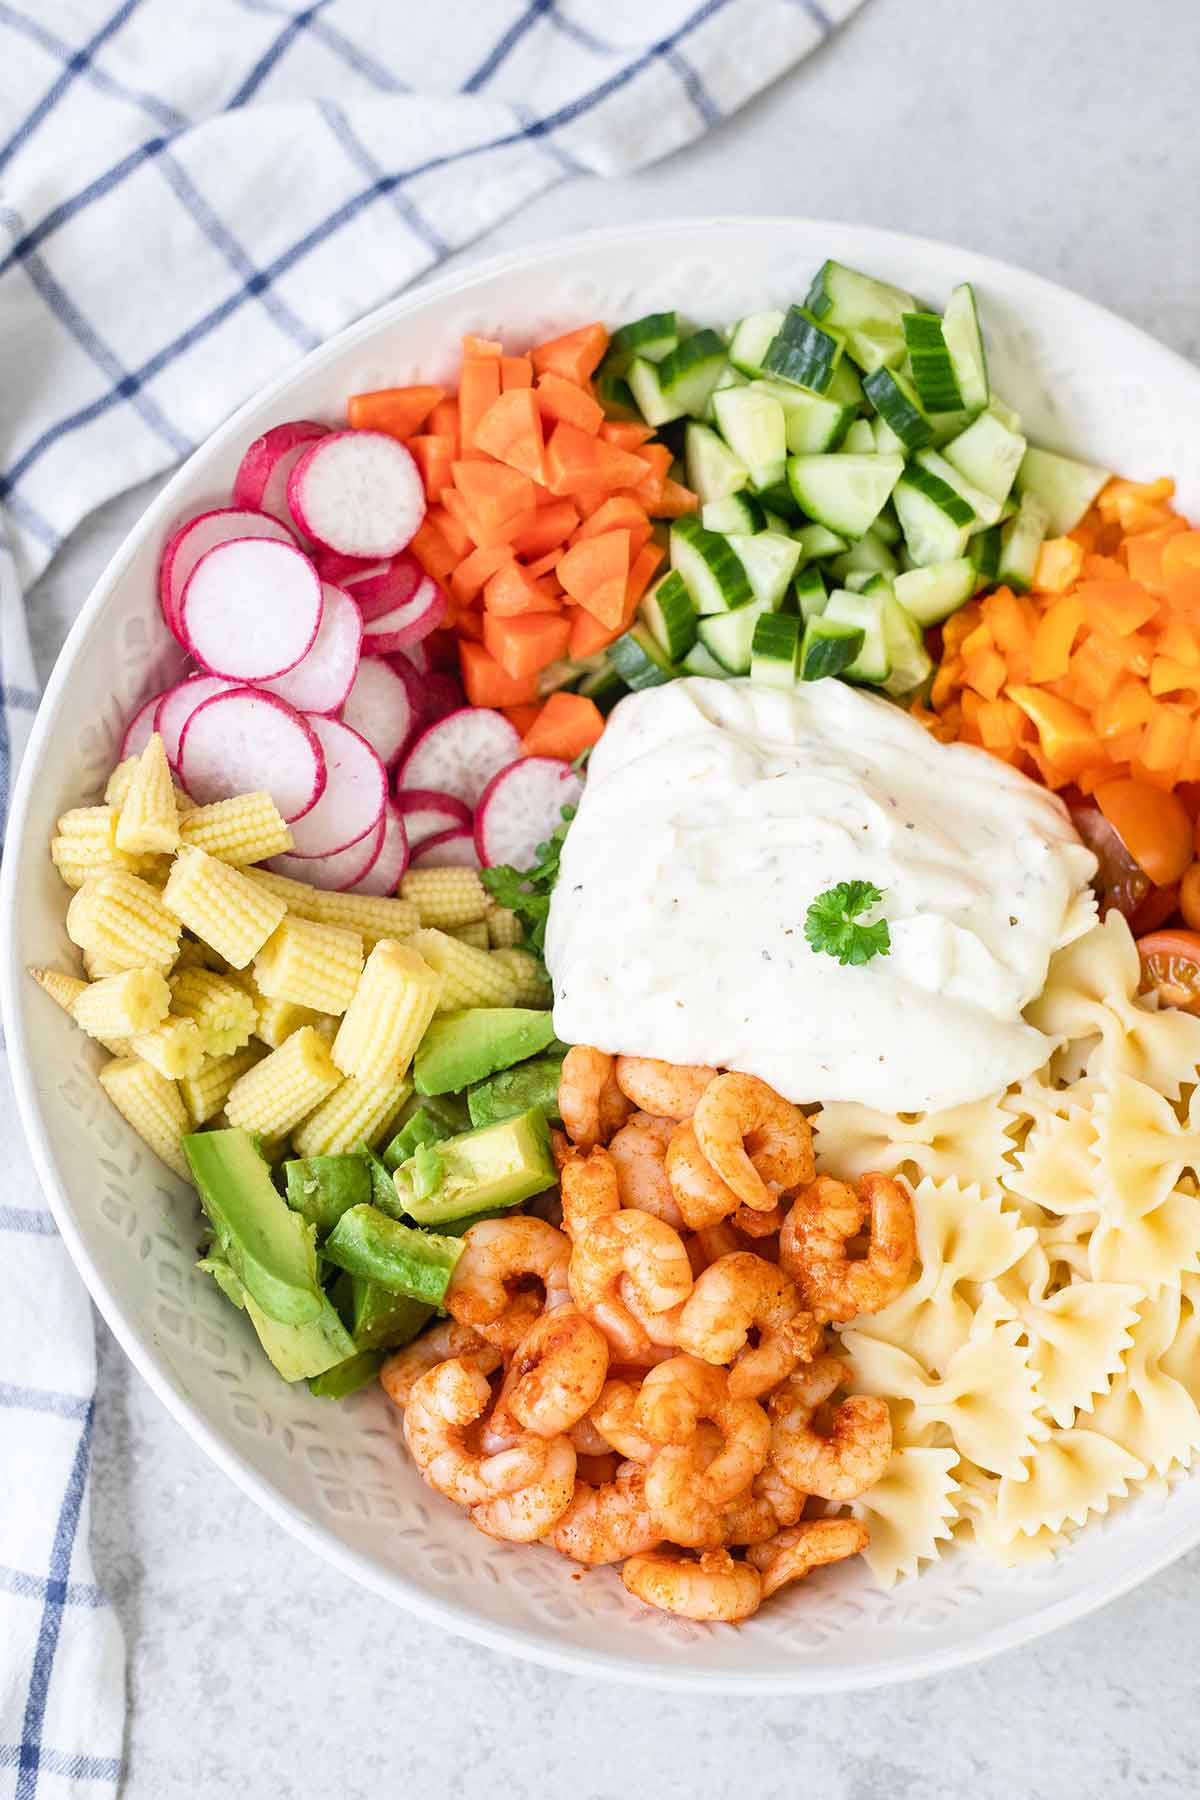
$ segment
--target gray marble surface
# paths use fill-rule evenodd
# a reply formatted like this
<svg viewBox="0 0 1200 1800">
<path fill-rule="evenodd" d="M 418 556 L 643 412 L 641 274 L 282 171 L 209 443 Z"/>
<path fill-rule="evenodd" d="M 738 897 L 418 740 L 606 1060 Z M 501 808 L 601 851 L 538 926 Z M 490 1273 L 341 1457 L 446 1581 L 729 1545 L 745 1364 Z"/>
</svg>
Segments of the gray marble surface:
<svg viewBox="0 0 1200 1800">
<path fill-rule="evenodd" d="M 510 1661 L 436 1633 L 351 1586 L 283 1535 L 203 1459 L 145 1388 L 100 1326 L 101 1371 L 95 1457 L 95 1553 L 129 1637 L 128 1800 L 285 1800 L 334 1790 L 345 1800 L 400 1794 L 677 1800 L 820 1793 L 828 1800 L 1049 1800 L 1200 1793 L 1196 1662 L 1200 1644 L 1200 1552 L 1090 1620 L 982 1667 L 865 1696 L 727 1703 L 601 1686 Z M 1111 306 L 1186 354 L 1200 355 L 1194 276 L 1200 268 L 1200 137 L 1194 119 L 1200 19 L 1192 0 L 869 0 L 839 38 L 752 108 L 685 155 L 620 183 L 563 185 L 491 236 L 487 251 L 515 247 L 585 226 L 710 211 L 776 211 L 861 220 L 958 242 L 1036 269 Z M 82 528 L 32 595 L 39 665 L 45 673 L 86 590 L 153 490 L 117 500 Z"/>
</svg>

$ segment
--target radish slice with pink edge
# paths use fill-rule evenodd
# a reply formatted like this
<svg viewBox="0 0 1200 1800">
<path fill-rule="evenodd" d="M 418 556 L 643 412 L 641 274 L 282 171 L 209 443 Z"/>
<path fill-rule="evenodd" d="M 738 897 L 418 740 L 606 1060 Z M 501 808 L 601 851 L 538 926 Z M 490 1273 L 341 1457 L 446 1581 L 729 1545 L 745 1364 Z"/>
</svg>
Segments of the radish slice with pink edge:
<svg viewBox="0 0 1200 1800">
<path fill-rule="evenodd" d="M 269 792 L 283 818 L 292 825 L 313 808 L 325 791 L 327 775 L 321 742 L 309 721 L 279 697 L 248 686 L 234 686 L 205 700 L 188 716 L 181 734 L 179 765 L 184 788 L 200 805 L 249 792 Z"/>
<path fill-rule="evenodd" d="M 161 695 L 155 715 L 153 728 L 162 738 L 168 761 L 174 770 L 178 768 L 182 733 L 188 719 L 204 701 L 240 685 L 221 677 L 202 675 L 194 675 Z"/>
<path fill-rule="evenodd" d="M 180 609 L 184 587 L 200 558 L 218 545 L 239 538 L 260 537 L 296 546 L 295 533 L 288 525 L 264 512 L 235 506 L 210 510 L 183 523 L 170 536 L 163 551 L 159 568 L 159 600 L 164 619 L 173 636 L 187 647 L 180 623 Z"/>
<path fill-rule="evenodd" d="M 156 729 L 155 716 L 158 708 L 166 694 L 156 694 L 141 705 L 126 725 L 119 752 L 118 762 L 141 753 Z"/>
<path fill-rule="evenodd" d="M 396 653 L 385 653 L 408 662 L 418 674 L 424 676 L 431 672 L 431 661 L 426 642 L 420 641 L 403 645 Z"/>
<path fill-rule="evenodd" d="M 341 891 L 347 890 L 360 880 L 365 879 L 381 854 L 385 839 L 386 817 L 380 820 L 375 828 L 356 843 L 338 852 L 322 857 L 298 857 L 284 853 L 271 859 L 264 865 L 275 873 L 316 887 Z"/>
<path fill-rule="evenodd" d="M 364 617 L 364 642 L 373 654 L 390 654 L 399 652 L 409 644 L 418 642 L 438 628 L 447 611 L 449 597 L 428 575 L 423 577 L 417 589 L 407 601 L 371 618 Z"/>
<path fill-rule="evenodd" d="M 301 420 L 285 423 L 271 428 L 248 447 L 234 477 L 232 495 L 235 505 L 260 510 L 291 526 L 293 522 L 287 503 L 287 486 L 291 471 L 312 442 L 328 434 L 329 428 L 315 421 Z"/>
<path fill-rule="evenodd" d="M 376 752 L 360 734 L 338 720 L 311 714 L 307 721 L 321 746 L 328 777 L 324 792 L 312 810 L 293 824 L 293 855 L 299 858 L 327 857 L 358 843 L 377 827 L 384 813 L 388 791 L 387 774 Z"/>
<path fill-rule="evenodd" d="M 467 704 L 461 682 L 454 676 L 432 672 L 421 679 L 422 695 L 422 714 L 426 724 L 432 724 L 464 708 Z"/>
<path fill-rule="evenodd" d="M 331 432 L 307 449 L 291 473 L 288 486 L 288 507 L 301 530 L 324 548 L 346 555 L 384 558 L 405 548 L 418 529 L 427 511 L 424 487 L 417 465 L 405 446 L 385 433 L 366 430 Z"/>
<path fill-rule="evenodd" d="M 359 666 L 363 629 L 361 616 L 355 604 L 343 590 L 327 582 L 322 582 L 323 607 L 320 628 L 311 647 L 298 664 L 283 675 L 256 684 L 284 699 L 301 711 L 326 714 L 336 713 L 346 700 L 353 687 Z"/>
<path fill-rule="evenodd" d="M 343 584 L 360 607 L 365 621 L 369 622 L 411 600 L 426 579 L 426 573 L 416 558 L 406 551 L 384 561 L 365 565 L 345 576 Z"/>
<path fill-rule="evenodd" d="M 520 869 L 530 868 L 537 861 L 537 850 L 563 822 L 563 809 L 577 805 L 584 783 L 568 763 L 553 758 L 532 756 L 520 759 L 498 773 L 480 798 L 474 825 L 475 845 L 484 868 L 504 864 Z"/>
<path fill-rule="evenodd" d="M 360 661 L 354 683 L 342 709 L 341 718 L 370 743 L 387 769 L 394 766 L 418 725 L 418 715 L 412 704 L 407 684 L 385 660 L 365 655 Z"/>
<path fill-rule="evenodd" d="M 295 546 L 260 538 L 243 538 L 219 544 L 199 559 L 183 591 L 179 621 L 189 650 L 209 673 L 244 682 L 257 682 L 282 675 L 299 663 L 315 642 L 321 624 L 324 603 L 321 583 L 309 559 Z"/>
<path fill-rule="evenodd" d="M 409 863 L 410 850 L 403 816 L 394 802 L 389 801 L 385 815 L 383 842 L 378 855 L 366 873 L 350 886 L 348 891 L 380 897 L 389 897 L 395 894 Z"/>
<path fill-rule="evenodd" d="M 412 715 L 414 731 L 430 722 L 425 705 L 425 680 L 403 654 L 397 653 L 383 659 L 392 673 L 404 685 Z"/>
<path fill-rule="evenodd" d="M 428 839 L 412 854 L 411 863 L 412 868 L 461 866 L 475 868 L 481 867 L 479 856 L 471 830 L 461 828 L 440 833 Z"/>
<path fill-rule="evenodd" d="M 454 796 L 433 790 L 397 790 L 395 801 L 403 817 L 410 846 L 414 853 L 418 846 L 435 836 L 466 829 L 472 830 L 472 816 L 467 806 Z"/>
<path fill-rule="evenodd" d="M 493 777 L 520 755 L 520 738 L 514 726 L 500 713 L 489 709 L 464 707 L 424 729 L 402 763 L 398 785 L 404 789 L 434 789 L 450 794 L 472 809 Z"/>
</svg>

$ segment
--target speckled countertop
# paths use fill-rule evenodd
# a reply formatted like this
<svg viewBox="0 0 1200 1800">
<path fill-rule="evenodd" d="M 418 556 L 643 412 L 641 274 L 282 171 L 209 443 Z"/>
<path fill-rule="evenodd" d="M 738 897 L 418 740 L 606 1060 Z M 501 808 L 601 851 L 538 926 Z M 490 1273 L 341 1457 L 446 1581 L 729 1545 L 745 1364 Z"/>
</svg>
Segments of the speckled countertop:
<svg viewBox="0 0 1200 1800">
<path fill-rule="evenodd" d="M 94 1528 L 97 1569 L 116 1600 L 130 1647 L 129 1771 L 123 1800 L 291 1800 L 332 1791 L 344 1800 L 404 1795 L 595 1800 L 702 1800 L 818 1794 L 828 1800 L 1103 1800 L 1200 1794 L 1200 1552 L 1090 1620 L 980 1667 L 868 1695 L 732 1703 L 602 1686 L 507 1660 L 435 1632 L 352 1586 L 284 1535 L 204 1459 L 151 1396 L 101 1326 L 101 1367 L 95 1450 Z M 621 183 L 562 186 L 492 235 L 482 254 L 587 226 L 711 211 L 787 211 L 869 222 L 942 238 L 1027 265 L 1110 306 L 1186 354 L 1200 356 L 1200 133 L 1195 125 L 1200 22 L 1195 0 L 871 0 L 837 39 L 751 109 L 682 157 Z M 43 674 L 82 596 L 153 490 L 139 490 L 88 521 L 35 591 L 32 607 Z"/>
</svg>

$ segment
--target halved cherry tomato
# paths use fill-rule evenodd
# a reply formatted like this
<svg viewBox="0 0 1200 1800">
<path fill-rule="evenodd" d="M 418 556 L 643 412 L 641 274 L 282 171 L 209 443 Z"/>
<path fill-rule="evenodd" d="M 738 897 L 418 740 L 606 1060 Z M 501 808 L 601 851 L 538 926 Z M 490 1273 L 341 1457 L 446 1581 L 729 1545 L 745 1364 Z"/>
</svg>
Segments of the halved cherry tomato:
<svg viewBox="0 0 1200 1800">
<path fill-rule="evenodd" d="M 1181 881 L 1179 891 L 1179 908 L 1185 923 L 1191 929 L 1200 931 L 1200 860 L 1192 862 Z"/>
<path fill-rule="evenodd" d="M 1151 892 L 1152 884 L 1148 875 L 1138 866 L 1113 827 L 1095 804 L 1083 802 L 1070 808 L 1072 818 L 1079 835 L 1096 856 L 1099 866 L 1095 880 L 1101 916 L 1115 908 L 1127 919 L 1132 918 Z"/>
<path fill-rule="evenodd" d="M 1200 932 L 1182 929 L 1165 929 L 1140 938 L 1137 945 L 1142 968 L 1141 991 L 1155 993 L 1160 1004 L 1173 1006 L 1195 1013 L 1200 1012 Z"/>
<path fill-rule="evenodd" d="M 1100 784 L 1095 791 L 1095 800 L 1105 818 L 1117 833 L 1132 858 L 1156 886 L 1167 886 L 1180 878 L 1195 854 L 1192 823 L 1182 802 L 1174 793 L 1128 777 Z"/>
<path fill-rule="evenodd" d="M 1135 938 L 1157 931 L 1180 909 L 1181 885 L 1173 883 L 1167 886 L 1151 888 L 1145 896 L 1129 919 L 1130 929 Z"/>
</svg>

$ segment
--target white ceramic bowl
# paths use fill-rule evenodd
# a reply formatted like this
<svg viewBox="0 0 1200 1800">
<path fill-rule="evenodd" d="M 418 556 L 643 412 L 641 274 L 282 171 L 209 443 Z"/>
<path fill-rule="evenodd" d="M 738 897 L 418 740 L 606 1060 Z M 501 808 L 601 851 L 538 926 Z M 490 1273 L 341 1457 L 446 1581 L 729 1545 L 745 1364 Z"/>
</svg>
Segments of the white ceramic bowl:
<svg viewBox="0 0 1200 1800">
<path fill-rule="evenodd" d="M 872 1589 L 859 1563 L 819 1573 L 739 1629 L 697 1626 L 646 1612 L 627 1599 L 613 1571 L 580 1572 L 549 1550 L 494 1544 L 423 1486 L 401 1453 L 391 1410 L 375 1391 L 336 1405 L 279 1382 L 246 1323 L 194 1267 L 198 1212 L 193 1193 L 161 1167 L 113 1112 L 93 1077 L 102 1057 L 23 973 L 29 963 L 72 967 L 63 892 L 45 852 L 57 813 L 96 794 L 113 762 L 123 720 L 179 663 L 155 603 L 155 564 L 170 521 L 226 499 L 242 448 L 269 425 L 295 416 L 341 418 L 347 393 L 396 383 L 453 379 L 462 332 L 501 336 L 514 348 L 597 316 L 613 323 L 676 304 L 698 321 L 720 322 L 801 296 L 826 255 L 887 277 L 939 304 L 955 281 L 972 279 L 981 297 L 994 383 L 1037 441 L 1098 460 L 1134 477 L 1174 473 L 1183 507 L 1200 514 L 1200 372 L 1105 311 L 1024 272 L 946 246 L 858 227 L 786 219 L 712 219 L 597 233 L 484 264 L 397 301 L 337 338 L 242 409 L 176 475 L 109 565 L 80 616 L 52 676 L 26 755 L 9 825 L 4 877 L 4 1014 L 18 1100 L 41 1180 L 65 1240 L 101 1312 L 143 1376 L 194 1440 L 281 1524 L 356 1579 L 416 1613 L 485 1643 L 565 1669 L 680 1688 L 761 1694 L 875 1685 L 947 1668 L 1032 1638 L 1130 1588 L 1200 1541 L 1200 1480 L 1122 1507 L 1053 1564 L 1028 1573 L 1004 1571 L 959 1551 L 888 1595 Z"/>
</svg>

